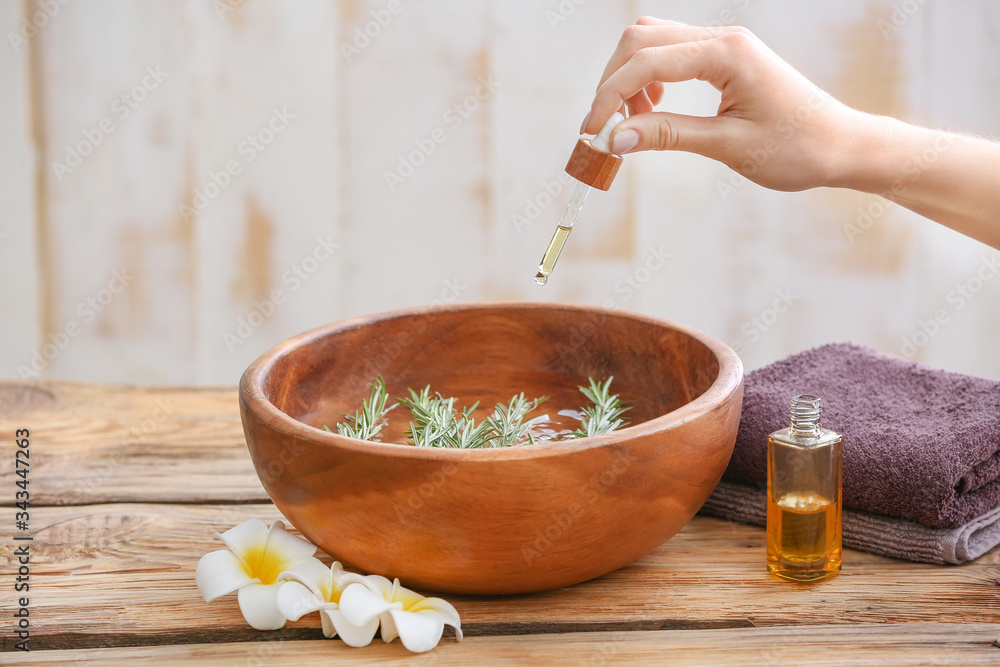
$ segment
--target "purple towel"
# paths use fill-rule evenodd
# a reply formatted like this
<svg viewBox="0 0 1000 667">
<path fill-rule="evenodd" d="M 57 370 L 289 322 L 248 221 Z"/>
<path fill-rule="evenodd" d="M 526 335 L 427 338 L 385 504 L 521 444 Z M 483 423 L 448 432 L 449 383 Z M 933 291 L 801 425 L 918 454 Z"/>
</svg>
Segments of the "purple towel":
<svg viewBox="0 0 1000 667">
<path fill-rule="evenodd" d="M 915 521 L 936 528 L 960 527 L 1000 506 L 1000 382 L 935 369 L 853 344 L 839 343 L 813 348 L 747 374 L 742 416 L 733 455 L 723 478 L 752 485 L 766 483 L 766 441 L 769 433 L 788 426 L 789 401 L 795 394 L 812 393 L 823 398 L 822 426 L 843 433 L 843 501 L 846 508 Z"/>
<path fill-rule="evenodd" d="M 1000 506 L 961 526 L 947 529 L 933 528 L 907 520 L 848 510 L 843 512 L 843 545 L 847 547 L 880 555 L 933 564 L 959 564 L 973 560 L 1000 544 Z M 742 523 L 766 526 L 766 489 L 722 481 L 701 509 L 700 513 Z"/>
</svg>

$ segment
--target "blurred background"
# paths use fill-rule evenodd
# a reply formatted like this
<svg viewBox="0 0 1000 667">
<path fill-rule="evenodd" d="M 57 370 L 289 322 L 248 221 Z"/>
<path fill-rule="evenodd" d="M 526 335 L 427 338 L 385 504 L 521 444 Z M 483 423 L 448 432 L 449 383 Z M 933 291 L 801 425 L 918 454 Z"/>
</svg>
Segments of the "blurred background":
<svg viewBox="0 0 1000 667">
<path fill-rule="evenodd" d="M 786 0 L 612 1 L 594 0 L 367 1 L 169 0 L 0 0 L 0 251 L 0 372 L 5 377 L 157 384 L 235 384 L 248 363 L 278 341 L 324 323 L 396 308 L 484 300 L 560 301 L 601 305 L 663 317 L 706 331 L 736 348 L 749 370 L 817 344 L 849 340 L 952 370 L 1000 378 L 1000 282 L 995 251 L 870 195 L 825 189 L 793 194 L 766 191 L 701 156 L 680 153 L 629 155 L 610 193 L 593 192 L 548 286 L 538 288 L 532 276 L 569 194 L 562 172 L 605 64 L 625 27 L 645 14 L 697 24 L 747 26 L 807 77 L 852 106 L 930 126 L 990 137 L 1000 135 L 1000 4 L 992 0 L 845 0 L 821 3 Z M 713 116 L 720 96 L 707 83 L 670 84 L 661 109 Z"/>
</svg>

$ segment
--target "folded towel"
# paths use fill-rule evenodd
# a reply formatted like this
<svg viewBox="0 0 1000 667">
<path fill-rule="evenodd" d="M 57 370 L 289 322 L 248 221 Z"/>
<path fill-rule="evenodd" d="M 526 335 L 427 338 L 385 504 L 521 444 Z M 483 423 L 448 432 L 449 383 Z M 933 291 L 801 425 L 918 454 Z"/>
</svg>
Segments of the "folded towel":
<svg viewBox="0 0 1000 667">
<path fill-rule="evenodd" d="M 726 480 L 751 484 L 766 484 L 766 441 L 769 433 L 788 426 L 788 402 L 795 394 L 810 393 L 823 398 L 822 425 L 843 434 L 843 507 L 906 519 L 937 528 L 962 527 L 1000 505 L 1000 382 L 936 369 L 851 344 L 841 343 L 813 348 L 747 374 L 742 415 L 734 452 L 724 476 Z"/>
<path fill-rule="evenodd" d="M 975 559 L 1000 544 L 1000 506 L 963 525 L 948 529 L 931 528 L 915 522 L 845 509 L 843 513 L 843 543 L 845 547 L 912 561 L 936 564 L 959 564 Z M 742 523 L 766 526 L 766 489 L 722 481 L 702 508 L 699 513 Z"/>
</svg>

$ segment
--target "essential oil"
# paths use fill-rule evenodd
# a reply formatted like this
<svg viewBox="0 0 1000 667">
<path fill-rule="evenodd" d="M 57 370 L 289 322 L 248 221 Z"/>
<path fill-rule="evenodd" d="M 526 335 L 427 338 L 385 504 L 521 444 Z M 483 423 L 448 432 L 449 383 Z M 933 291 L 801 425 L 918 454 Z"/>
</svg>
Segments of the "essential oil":
<svg viewBox="0 0 1000 667">
<path fill-rule="evenodd" d="M 537 284 L 541 285 L 545 285 L 549 276 L 554 268 L 562 249 L 572 230 L 572 227 L 565 227 L 560 224 L 556 229 L 544 254 L 535 277 Z"/>
<path fill-rule="evenodd" d="M 770 573 L 788 580 L 803 582 L 817 581 L 833 576 L 841 570 L 842 552 L 842 435 L 820 426 L 822 403 L 818 397 L 806 394 L 794 397 L 791 402 L 789 427 L 772 433 L 768 438 L 767 455 L 768 484 L 767 511 L 767 568 Z"/>
<path fill-rule="evenodd" d="M 610 135 L 615 126 L 626 118 L 616 111 L 592 140 L 579 139 L 567 165 L 566 172 L 578 181 L 570 200 L 565 209 L 536 273 L 535 280 L 538 285 L 545 285 L 557 261 L 588 194 L 592 188 L 597 188 L 605 191 L 609 189 L 622 162 L 622 157 L 610 152 Z"/>
</svg>

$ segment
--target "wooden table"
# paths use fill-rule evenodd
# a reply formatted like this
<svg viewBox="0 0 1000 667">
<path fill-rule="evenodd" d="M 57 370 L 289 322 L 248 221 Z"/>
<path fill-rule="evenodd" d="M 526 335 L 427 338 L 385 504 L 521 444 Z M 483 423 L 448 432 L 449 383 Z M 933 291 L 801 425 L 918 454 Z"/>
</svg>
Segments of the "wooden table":
<svg viewBox="0 0 1000 667">
<path fill-rule="evenodd" d="M 810 588 L 778 581 L 765 574 L 763 529 L 698 516 L 677 536 L 631 566 L 586 584 L 539 594 L 502 598 L 446 596 L 460 612 L 467 639 L 460 644 L 448 635 L 432 653 L 416 656 L 397 642 L 354 649 L 321 637 L 316 614 L 274 632 L 258 632 L 246 626 L 233 595 L 205 605 L 194 583 L 194 570 L 200 556 L 221 546 L 212 535 L 252 516 L 271 522 L 281 516 L 263 492 L 246 452 L 234 388 L 140 388 L 61 383 L 0 383 L 0 477 L 5 509 L 0 527 L 1 650 L 15 651 L 16 574 L 15 537 L 30 535 L 30 652 L 0 653 L 0 664 L 64 664 L 69 661 L 112 663 L 140 659 L 142 664 L 330 664 L 379 663 L 604 665 L 608 663 L 731 664 L 1000 664 L 1000 585 L 1000 549 L 962 567 L 920 565 L 852 551 L 845 552 L 843 574 Z M 15 430 L 30 428 L 30 518 L 27 532 L 15 528 Z"/>
</svg>

